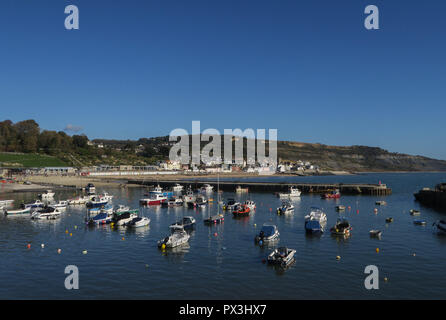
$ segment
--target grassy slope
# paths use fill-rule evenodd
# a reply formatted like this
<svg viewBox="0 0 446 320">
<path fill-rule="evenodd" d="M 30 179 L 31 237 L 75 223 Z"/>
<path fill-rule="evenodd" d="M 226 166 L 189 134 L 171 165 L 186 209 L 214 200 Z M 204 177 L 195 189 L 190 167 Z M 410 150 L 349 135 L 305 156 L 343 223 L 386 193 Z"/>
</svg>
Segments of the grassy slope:
<svg viewBox="0 0 446 320">
<path fill-rule="evenodd" d="M 67 166 L 67 164 L 59 159 L 55 157 L 45 155 L 37 154 L 20 154 L 4 153 L 0 153 L 0 165 L 6 167 L 56 167 Z"/>
</svg>

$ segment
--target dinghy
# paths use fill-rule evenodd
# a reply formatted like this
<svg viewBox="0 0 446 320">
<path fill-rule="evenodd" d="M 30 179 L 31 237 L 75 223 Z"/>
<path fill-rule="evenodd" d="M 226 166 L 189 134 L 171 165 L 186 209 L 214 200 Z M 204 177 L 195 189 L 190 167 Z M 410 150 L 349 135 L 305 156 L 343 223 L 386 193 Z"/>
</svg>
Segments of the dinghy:
<svg viewBox="0 0 446 320">
<path fill-rule="evenodd" d="M 269 264 L 273 264 L 278 265 L 285 267 L 289 265 L 295 260 L 295 256 L 296 250 L 285 247 L 279 247 L 269 254 L 267 260 Z"/>
</svg>

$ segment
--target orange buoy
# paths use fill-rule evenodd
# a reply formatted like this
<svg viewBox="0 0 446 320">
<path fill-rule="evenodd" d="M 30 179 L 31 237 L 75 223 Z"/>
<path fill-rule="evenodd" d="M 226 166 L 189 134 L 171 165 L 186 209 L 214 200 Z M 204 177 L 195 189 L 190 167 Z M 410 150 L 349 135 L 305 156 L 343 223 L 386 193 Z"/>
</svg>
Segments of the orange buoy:
<svg viewBox="0 0 446 320">
<path fill-rule="evenodd" d="M 28 243 L 27 245 L 27 249 L 30 249 L 31 248 L 31 244 Z"/>
</svg>

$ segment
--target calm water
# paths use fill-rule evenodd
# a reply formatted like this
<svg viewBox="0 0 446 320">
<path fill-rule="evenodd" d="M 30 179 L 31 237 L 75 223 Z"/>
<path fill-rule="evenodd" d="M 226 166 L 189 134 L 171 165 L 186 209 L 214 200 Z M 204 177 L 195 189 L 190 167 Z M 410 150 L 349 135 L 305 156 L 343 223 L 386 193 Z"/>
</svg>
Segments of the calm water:
<svg viewBox="0 0 446 320">
<path fill-rule="evenodd" d="M 281 201 L 272 194 L 253 193 L 249 196 L 258 203 L 256 213 L 244 220 L 235 219 L 227 212 L 224 224 L 209 227 L 203 224 L 203 218 L 216 211 L 215 205 L 207 209 L 195 210 L 183 208 L 143 208 L 140 213 L 151 218 L 150 227 L 132 231 L 108 226 L 89 228 L 84 227 L 85 207 L 71 208 L 57 221 L 32 221 L 28 218 L 0 217 L 0 299 L 7 299 L 283 299 L 373 299 L 377 298 L 410 299 L 445 299 L 446 237 L 437 235 L 431 227 L 432 223 L 444 215 L 414 202 L 413 193 L 422 187 L 446 181 L 446 174 L 430 173 L 411 174 L 373 174 L 353 176 L 344 176 L 276 178 L 260 178 L 264 180 L 330 182 L 365 182 L 376 183 L 380 180 L 393 188 L 393 195 L 386 197 L 358 196 L 344 196 L 338 201 L 320 199 L 318 195 L 304 195 L 295 204 L 295 213 L 286 217 L 276 215 L 274 211 Z M 337 203 L 352 207 L 344 213 L 353 225 L 353 235 L 347 239 L 333 238 L 328 232 L 318 237 L 305 236 L 304 217 L 312 206 L 323 207 L 327 214 L 329 227 L 335 223 L 338 216 L 334 208 Z M 296 263 L 284 272 L 262 263 L 272 248 L 258 248 L 252 239 L 265 221 L 278 225 L 281 236 L 279 244 L 288 246 L 297 250 Z M 168 226 L 184 215 L 191 215 L 197 218 L 197 225 L 188 246 L 164 253 L 157 248 L 156 242 L 168 234 Z M 144 191 L 140 189 L 109 189 L 107 191 L 115 196 L 113 203 L 138 207 L 138 201 Z M 364 267 L 371 264 L 378 266 L 380 271 L 380 289 L 372 291 L 364 289 Z M 64 270 L 67 265 L 77 265 L 80 273 L 80 290 L 66 290 L 64 286 Z M 31 202 L 37 194 L 27 193 L 10 195 L 0 194 L 0 198 L 12 198 Z M 372 227 L 384 230 L 381 240 L 370 238 L 368 232 Z M 376 199 L 386 199 L 388 206 L 379 206 L 377 215 L 374 211 Z M 56 193 L 56 198 L 64 199 L 73 197 L 74 191 Z M 408 212 L 413 208 L 421 209 L 421 217 L 414 218 Z M 413 219 L 427 219 L 427 226 L 414 226 Z M 394 217 L 394 222 L 387 225 L 384 218 Z M 234 197 L 234 194 L 224 193 L 222 198 Z M 31 243 L 31 249 L 26 249 L 26 243 Z M 87 255 L 82 254 L 82 250 L 89 250 Z"/>
</svg>

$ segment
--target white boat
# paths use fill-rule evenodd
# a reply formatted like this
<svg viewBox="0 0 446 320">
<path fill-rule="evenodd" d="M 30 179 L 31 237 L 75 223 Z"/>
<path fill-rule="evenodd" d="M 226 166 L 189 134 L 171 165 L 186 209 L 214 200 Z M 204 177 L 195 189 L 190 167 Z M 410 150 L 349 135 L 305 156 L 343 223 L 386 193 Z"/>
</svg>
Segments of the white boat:
<svg viewBox="0 0 446 320">
<path fill-rule="evenodd" d="M 150 219 L 146 217 L 138 217 L 134 218 L 129 222 L 125 225 L 127 226 L 135 228 L 139 227 L 143 227 L 149 225 L 150 223 Z"/>
<path fill-rule="evenodd" d="M 283 267 L 285 267 L 289 265 L 295 260 L 294 256 L 296 252 L 296 250 L 287 248 L 288 247 L 279 247 L 269 254 L 268 259 L 267 258 L 268 263 L 273 264 L 279 265 Z"/>
<path fill-rule="evenodd" d="M 46 204 L 45 203 L 39 200 L 36 200 L 35 202 L 27 204 L 25 204 L 25 208 L 32 208 L 30 209 L 42 207 Z"/>
<path fill-rule="evenodd" d="M 130 210 L 130 207 L 129 206 L 119 205 L 114 209 L 114 213 L 119 213 L 117 214 L 121 213 L 126 212 Z"/>
<path fill-rule="evenodd" d="M 69 199 L 68 202 L 69 205 L 78 205 L 85 204 L 91 200 L 91 196 L 80 196 L 78 197 L 73 199 Z"/>
<path fill-rule="evenodd" d="M 277 214 L 285 214 L 294 212 L 294 205 L 291 203 L 287 201 L 283 201 L 281 206 L 277 208 Z"/>
<path fill-rule="evenodd" d="M 279 193 L 279 197 L 282 198 L 289 198 L 300 197 L 301 193 L 301 192 L 297 187 L 291 186 L 288 193 Z"/>
<path fill-rule="evenodd" d="M 172 190 L 175 192 L 179 192 L 183 191 L 184 187 L 181 185 L 177 183 L 173 186 Z"/>
<path fill-rule="evenodd" d="M 208 184 L 204 184 L 200 189 L 201 192 L 205 193 L 209 193 L 213 192 L 213 186 L 212 186 Z"/>
<path fill-rule="evenodd" d="M 191 202 L 195 202 L 196 198 L 195 194 L 194 193 L 191 188 L 192 187 L 189 187 L 186 193 L 183 197 L 184 202 L 186 203 Z"/>
<path fill-rule="evenodd" d="M 250 209 L 250 211 L 252 211 L 256 209 L 256 203 L 252 200 L 246 200 L 244 203 L 244 205 Z"/>
<path fill-rule="evenodd" d="M 31 207 L 26 207 L 28 208 L 23 208 L 15 210 L 8 210 L 5 208 L 3 209 L 4 211 L 5 216 L 16 216 L 29 215 L 31 211 Z"/>
<path fill-rule="evenodd" d="M 182 227 L 185 229 L 193 229 L 195 225 L 196 221 L 196 220 L 194 217 L 190 216 L 184 216 L 182 220 L 175 223 L 170 226 L 173 227 Z"/>
<path fill-rule="evenodd" d="M 276 240 L 279 238 L 279 234 L 277 226 L 270 224 L 264 224 L 259 234 L 255 238 L 255 242 L 261 244 L 264 242 L 271 242 Z"/>
<path fill-rule="evenodd" d="M 0 200 L 0 208 L 8 207 L 12 205 L 14 201 L 15 200 Z"/>
<path fill-rule="evenodd" d="M 88 183 L 85 189 L 88 194 L 91 195 L 95 194 L 96 192 L 95 186 L 91 183 Z"/>
<path fill-rule="evenodd" d="M 143 205 L 159 205 L 164 202 L 167 201 L 167 197 L 162 194 L 158 193 L 154 193 L 148 198 L 144 198 L 140 199 L 140 203 Z"/>
<path fill-rule="evenodd" d="M 59 209 L 52 207 L 49 206 L 35 211 L 31 214 L 31 219 L 44 219 L 51 220 L 56 219 L 60 217 L 61 213 L 59 210 Z"/>
<path fill-rule="evenodd" d="M 66 209 L 68 205 L 68 201 L 60 200 L 62 201 L 56 202 L 58 203 L 51 204 L 51 206 L 60 210 L 61 211 L 66 210 Z"/>
<path fill-rule="evenodd" d="M 237 186 L 236 191 L 236 193 L 246 193 L 248 192 L 248 188 L 242 188 L 241 186 Z"/>
<path fill-rule="evenodd" d="M 42 200 L 49 200 L 53 199 L 53 198 L 55 194 L 55 193 L 51 191 L 53 190 L 47 190 L 47 192 L 42 194 L 39 194 L 38 197 Z"/>
<path fill-rule="evenodd" d="M 319 233 L 324 232 L 324 229 L 327 221 L 327 217 L 325 213 L 320 209 L 316 207 L 312 207 L 310 213 L 311 214 L 306 215 L 305 218 L 305 224 L 304 226 L 307 233 Z"/>
<path fill-rule="evenodd" d="M 99 199 L 101 199 L 101 200 L 109 202 L 112 201 L 113 197 L 114 197 L 113 195 L 109 195 L 107 192 L 103 192 L 103 193 L 99 195 Z"/>
<path fill-rule="evenodd" d="M 177 225 L 173 225 L 175 226 L 170 226 L 171 231 L 171 235 L 159 241 L 158 242 L 158 247 L 163 248 L 173 248 L 179 246 L 188 242 L 190 237 L 190 235 L 185 231 L 183 226 Z"/>
<path fill-rule="evenodd" d="M 327 217 L 325 213 L 319 208 L 315 207 L 312 207 L 310 210 L 310 214 L 306 215 L 305 217 L 305 221 L 315 220 L 321 222 L 319 223 L 326 222 L 327 222 Z"/>
<path fill-rule="evenodd" d="M 232 198 L 229 198 L 228 201 L 223 204 L 223 210 L 227 210 L 232 212 L 233 211 L 237 210 L 241 203 L 237 201 Z"/>
<path fill-rule="evenodd" d="M 411 215 L 420 215 L 420 211 L 419 210 L 411 209 L 410 212 Z"/>
<path fill-rule="evenodd" d="M 126 225 L 126 224 L 131 222 L 134 219 L 138 217 L 138 212 L 140 211 L 136 209 L 134 210 L 129 210 L 125 212 L 115 212 L 113 215 L 113 221 L 116 225 L 121 226 Z"/>
</svg>

